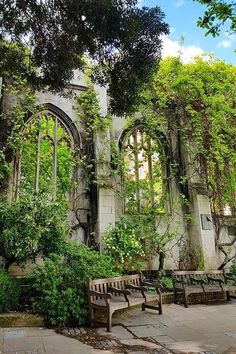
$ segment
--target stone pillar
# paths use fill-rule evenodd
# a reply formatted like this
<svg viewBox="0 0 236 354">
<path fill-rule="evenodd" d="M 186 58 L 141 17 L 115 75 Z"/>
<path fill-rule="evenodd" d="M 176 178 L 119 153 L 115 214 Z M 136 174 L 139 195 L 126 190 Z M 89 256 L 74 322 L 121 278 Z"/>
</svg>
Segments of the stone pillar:
<svg viewBox="0 0 236 354">
<path fill-rule="evenodd" d="M 111 172 L 110 165 L 110 134 L 108 130 L 105 139 L 100 136 L 96 136 L 96 148 L 97 166 L 96 170 L 97 178 L 97 196 L 98 200 L 97 221 L 97 242 L 99 242 L 101 246 L 101 250 L 103 248 L 102 241 L 102 235 L 106 229 L 110 226 L 114 226 L 115 222 L 115 203 L 114 192 L 112 182 Z"/>
<path fill-rule="evenodd" d="M 114 192 L 111 173 L 111 169 L 110 165 L 111 159 L 110 143 L 111 137 L 109 128 L 104 127 L 104 131 L 97 132 L 95 136 L 95 153 L 97 161 L 96 165 L 97 187 L 97 224 L 96 241 L 100 243 L 101 251 L 103 248 L 102 235 L 106 229 L 110 226 L 114 226 L 115 222 L 115 203 Z M 107 113 L 107 94 L 106 90 L 95 85 L 95 88 L 99 96 L 100 100 L 101 113 L 104 117 Z"/>
<path fill-rule="evenodd" d="M 208 196 L 200 184 L 194 183 L 192 186 L 191 199 L 192 220 L 190 224 L 188 229 L 190 241 L 191 245 L 196 253 L 203 258 L 205 270 L 212 269 L 216 269 L 216 255 L 215 238 L 211 212 L 210 205 L 210 201 Z"/>
</svg>

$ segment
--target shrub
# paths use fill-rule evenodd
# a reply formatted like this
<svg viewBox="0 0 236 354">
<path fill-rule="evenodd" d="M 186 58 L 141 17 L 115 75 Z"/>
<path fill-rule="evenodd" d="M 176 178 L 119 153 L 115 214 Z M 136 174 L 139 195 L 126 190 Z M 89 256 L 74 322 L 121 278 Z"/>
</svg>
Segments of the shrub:
<svg viewBox="0 0 236 354">
<path fill-rule="evenodd" d="M 0 312 L 5 312 L 13 310 L 16 310 L 19 306 L 19 300 L 21 289 L 19 283 L 8 274 L 4 269 L 0 268 Z"/>
<path fill-rule="evenodd" d="M 68 243 L 65 248 L 63 256 L 55 255 L 51 255 L 49 259 L 45 260 L 43 266 L 38 266 L 35 270 L 29 277 L 36 295 L 33 299 L 33 309 L 37 312 L 46 315 L 50 324 L 55 326 L 74 325 L 78 326 L 85 323 L 88 315 L 87 290 L 87 282 L 89 278 L 93 279 L 114 276 L 115 274 L 113 265 L 110 259 L 105 256 L 100 256 L 97 252 L 90 249 L 84 245 L 77 246 L 76 244 Z"/>
<path fill-rule="evenodd" d="M 6 203 L 1 203 L 0 208 L 0 253 L 4 260 L 6 270 L 14 262 L 21 263 L 29 260 L 34 261 L 38 254 L 46 258 L 52 252 L 59 253 L 63 247 L 67 229 L 66 221 L 67 215 L 63 207 L 60 203 L 54 202 L 44 196 L 35 196 L 21 199 L 10 204 Z"/>
<path fill-rule="evenodd" d="M 230 274 L 234 276 L 236 276 L 236 260 L 234 260 L 230 268 Z"/>
<path fill-rule="evenodd" d="M 160 277 L 160 284 L 163 285 L 165 291 L 166 290 L 171 290 L 173 289 L 173 285 L 172 278 L 166 275 L 165 271 L 161 272 Z"/>
<path fill-rule="evenodd" d="M 156 215 L 155 208 L 146 214 L 142 214 L 124 215 L 117 221 L 115 226 L 107 229 L 103 236 L 103 238 L 105 245 L 105 252 L 114 259 L 117 269 L 121 269 L 125 272 L 135 270 L 143 270 L 147 268 L 148 261 L 154 258 L 161 250 L 164 254 L 166 244 L 176 236 L 176 231 L 170 232 L 169 228 L 171 221 L 168 216 L 163 215 L 159 216 Z M 164 224 L 165 222 L 165 231 L 160 233 L 157 226 Z"/>
<path fill-rule="evenodd" d="M 123 271 L 143 269 L 145 268 L 145 238 L 144 234 L 139 232 L 139 229 L 133 220 L 124 217 L 119 219 L 115 226 L 109 227 L 103 236 L 103 238 L 105 245 L 105 252 L 114 259 L 115 264 L 117 269 L 123 268 Z"/>
</svg>

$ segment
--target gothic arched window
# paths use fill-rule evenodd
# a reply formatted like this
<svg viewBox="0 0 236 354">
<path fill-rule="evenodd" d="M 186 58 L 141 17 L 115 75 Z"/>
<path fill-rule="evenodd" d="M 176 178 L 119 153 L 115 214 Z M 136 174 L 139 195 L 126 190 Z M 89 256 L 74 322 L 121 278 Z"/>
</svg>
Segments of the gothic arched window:
<svg viewBox="0 0 236 354">
<path fill-rule="evenodd" d="M 74 142 L 73 137 L 69 129 L 60 117 L 50 111 L 46 110 L 31 117 L 26 124 L 24 128 L 19 155 L 15 162 L 15 170 L 14 183 L 13 198 L 17 198 L 19 195 L 23 195 L 41 192 L 46 193 L 54 199 L 61 199 L 67 197 L 70 191 L 71 186 L 73 163 L 73 152 Z"/>
<path fill-rule="evenodd" d="M 158 211 L 162 212 L 164 209 L 163 201 L 164 193 L 163 174 L 164 175 L 163 165 L 161 162 L 160 150 L 158 145 L 158 141 L 153 139 L 147 134 L 142 126 L 139 126 L 132 129 L 132 130 L 125 138 L 122 145 L 124 160 L 123 183 L 125 202 L 125 212 L 131 213 L 134 212 L 141 212 L 148 208 L 155 207 Z"/>
</svg>

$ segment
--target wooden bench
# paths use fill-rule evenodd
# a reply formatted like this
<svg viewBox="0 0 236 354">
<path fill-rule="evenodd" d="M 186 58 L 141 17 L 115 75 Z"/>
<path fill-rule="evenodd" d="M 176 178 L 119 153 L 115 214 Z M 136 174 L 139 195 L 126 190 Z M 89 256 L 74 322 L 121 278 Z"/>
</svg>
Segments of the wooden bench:
<svg viewBox="0 0 236 354">
<path fill-rule="evenodd" d="M 89 314 L 90 324 L 94 325 L 94 309 L 103 309 L 107 314 L 107 331 L 110 332 L 112 325 L 112 316 L 115 311 L 137 305 L 141 304 L 143 312 L 147 308 L 158 310 L 160 315 L 162 312 L 162 300 L 160 288 L 147 283 L 142 283 L 142 279 L 141 274 L 136 274 L 132 275 L 126 275 L 118 277 L 101 279 L 89 280 L 88 285 Z M 151 305 L 150 302 L 156 302 L 158 306 Z M 152 287 L 154 292 L 148 292 L 148 289 Z"/>
<path fill-rule="evenodd" d="M 177 302 L 177 298 L 180 293 L 183 300 L 182 301 L 187 309 L 188 305 L 188 296 L 192 294 L 201 294 L 205 295 L 207 293 L 225 292 L 229 301 L 230 299 L 230 291 L 236 291 L 236 278 L 229 276 L 225 274 L 224 270 L 212 270 L 210 271 L 173 271 L 172 275 L 174 294 L 174 303 L 178 303 Z M 234 282 L 233 285 L 228 283 L 229 280 Z"/>
</svg>

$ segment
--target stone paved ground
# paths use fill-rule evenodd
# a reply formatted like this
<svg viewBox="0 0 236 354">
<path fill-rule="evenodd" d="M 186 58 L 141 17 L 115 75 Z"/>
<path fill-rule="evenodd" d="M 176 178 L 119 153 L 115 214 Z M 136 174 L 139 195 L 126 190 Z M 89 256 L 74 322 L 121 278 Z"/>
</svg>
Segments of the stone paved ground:
<svg viewBox="0 0 236 354">
<path fill-rule="evenodd" d="M 221 353 L 234 346 L 234 354 L 236 354 L 236 299 L 229 302 L 223 302 L 216 304 L 204 304 L 192 305 L 187 309 L 182 306 L 173 304 L 164 306 L 163 316 L 155 315 L 154 311 L 146 311 L 145 315 L 137 309 L 122 314 L 116 319 L 125 326 L 130 333 L 139 338 L 151 337 L 171 351 L 188 353 L 193 352 Z"/>
<path fill-rule="evenodd" d="M 142 312 L 137 308 L 122 313 L 114 318 L 114 326 L 111 334 L 108 334 L 104 328 L 90 329 L 77 329 L 65 330 L 64 333 L 72 337 L 78 338 L 82 341 L 55 333 L 54 330 L 38 328 L 5 328 L 0 329 L 0 354 L 7 354 L 99 354 L 123 353 L 138 354 L 150 353 L 155 354 L 186 353 L 202 353 L 211 354 L 222 353 L 228 350 L 228 354 L 236 354 L 236 301 L 231 301 L 218 304 L 194 305 L 187 309 L 179 305 L 164 305 L 164 312 L 161 317 L 153 311 Z M 108 350 L 100 350 L 103 348 Z"/>
</svg>

